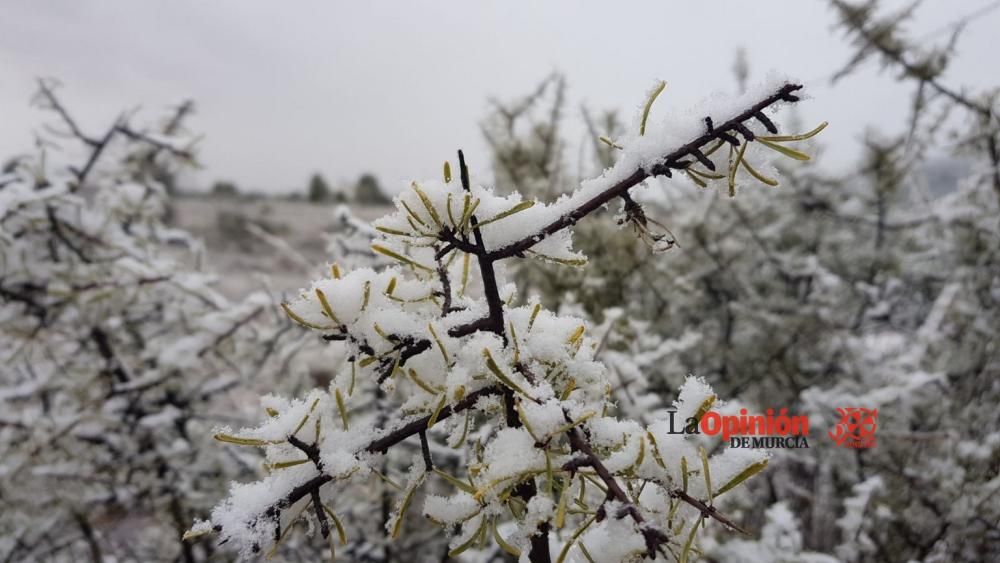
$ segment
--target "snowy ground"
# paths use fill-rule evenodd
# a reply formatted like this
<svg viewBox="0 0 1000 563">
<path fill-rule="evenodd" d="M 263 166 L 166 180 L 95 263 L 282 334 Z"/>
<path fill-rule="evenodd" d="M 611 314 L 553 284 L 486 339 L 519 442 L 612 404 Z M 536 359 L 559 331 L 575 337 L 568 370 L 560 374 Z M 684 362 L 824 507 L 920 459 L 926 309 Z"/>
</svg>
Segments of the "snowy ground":
<svg viewBox="0 0 1000 563">
<path fill-rule="evenodd" d="M 327 240 L 324 235 L 338 229 L 334 214 L 337 204 L 315 204 L 307 202 L 270 199 L 250 200 L 231 198 L 184 197 L 174 200 L 174 224 L 204 241 L 206 248 L 206 269 L 220 276 L 220 290 L 230 297 L 238 298 L 262 286 L 264 272 L 274 290 L 291 293 L 308 283 L 332 258 L 326 251 Z M 285 241 L 290 248 L 282 250 L 267 242 L 243 225 L 246 220 Z M 352 211 L 358 218 L 367 221 L 380 217 L 391 209 L 387 207 L 352 206 Z"/>
</svg>

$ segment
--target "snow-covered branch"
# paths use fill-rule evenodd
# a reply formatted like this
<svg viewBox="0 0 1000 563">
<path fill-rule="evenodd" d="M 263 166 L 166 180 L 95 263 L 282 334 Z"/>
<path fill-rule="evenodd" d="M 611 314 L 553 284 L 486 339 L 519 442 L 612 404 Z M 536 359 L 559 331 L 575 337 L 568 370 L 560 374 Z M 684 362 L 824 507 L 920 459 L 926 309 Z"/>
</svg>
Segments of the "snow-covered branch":
<svg viewBox="0 0 1000 563">
<path fill-rule="evenodd" d="M 513 195 L 504 197 L 473 183 L 463 152 L 459 152 L 459 179 L 454 181 L 446 164 L 444 181 L 417 182 L 395 199 L 396 211 L 374 223 L 379 235 L 371 247 L 396 265 L 343 271 L 337 266 L 283 307 L 291 319 L 345 348 L 350 360 L 336 373 L 328 392 L 314 391 L 300 400 L 264 398 L 270 418 L 255 428 L 220 428 L 215 438 L 232 445 L 263 448 L 271 473 L 255 483 L 235 485 L 229 497 L 189 534 L 217 531 L 245 554 L 280 545 L 297 521 L 310 517 L 333 550 L 336 540 L 329 522 L 335 522 L 340 543 L 346 542 L 351 522 L 342 525 L 332 484 L 391 478 L 379 470 L 381 456 L 416 435 L 420 442 L 385 530 L 394 538 L 401 533 L 406 513 L 419 489 L 451 489 L 448 497 L 426 493 L 423 514 L 449 529 L 453 557 L 492 534 L 500 548 L 529 562 L 564 560 L 572 552 L 605 562 L 635 557 L 688 559 L 696 532 L 706 518 L 738 530 L 738 526 L 714 506 L 715 497 L 737 486 L 767 464 L 763 451 L 727 450 L 710 456 L 687 436 L 671 433 L 664 419 L 643 423 L 615 418 L 607 367 L 595 358 L 600 342 L 589 337 L 585 320 L 550 313 L 537 304 L 515 305 L 516 287 L 506 281 L 502 261 L 527 254 L 569 265 L 582 265 L 586 259 L 571 248 L 573 224 L 616 198 L 624 197 L 631 222 L 645 218 L 627 192 L 647 178 L 679 171 L 711 179 L 732 179 L 740 166 L 763 178 L 746 160 L 748 145 L 761 143 L 765 150 L 796 158 L 802 154 L 781 144 L 810 136 L 776 136 L 776 126 L 763 112 L 796 100 L 800 85 L 780 83 L 694 123 L 669 122 L 663 129 L 687 131 L 692 135 L 671 148 L 671 136 L 646 125 L 653 94 L 641 118 L 640 133 L 618 140 L 624 154 L 615 168 L 548 206 Z M 718 402 L 714 393 L 701 380 L 685 382 L 675 406 L 683 418 L 697 420 Z M 370 415 L 356 403 L 360 389 L 373 387 L 400 399 L 395 420 Z M 463 474 L 453 475 L 438 467 L 433 441 L 458 450 L 465 461 Z"/>
</svg>

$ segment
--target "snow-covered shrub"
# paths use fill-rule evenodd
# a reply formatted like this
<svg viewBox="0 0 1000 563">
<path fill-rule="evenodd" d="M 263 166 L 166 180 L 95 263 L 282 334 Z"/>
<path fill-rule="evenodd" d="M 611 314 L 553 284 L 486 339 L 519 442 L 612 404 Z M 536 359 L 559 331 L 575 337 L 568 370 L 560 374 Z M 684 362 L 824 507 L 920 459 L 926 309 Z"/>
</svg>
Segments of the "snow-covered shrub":
<svg viewBox="0 0 1000 563">
<path fill-rule="evenodd" d="M 325 234 L 327 253 L 332 257 L 334 262 L 348 268 L 365 267 L 374 267 L 390 263 L 388 258 L 371 250 L 371 241 L 378 236 L 378 232 L 369 224 L 354 215 L 348 205 L 338 205 L 334 211 L 334 228 L 329 232 Z"/>
<path fill-rule="evenodd" d="M 685 190 L 682 183 L 664 179 L 664 189 L 648 189 L 636 199 L 673 231 L 682 250 L 648 262 L 598 228 L 576 230 L 575 244 L 584 248 L 610 248 L 603 271 L 600 256 L 589 268 L 602 272 L 575 280 L 530 270 L 532 286 L 542 291 L 546 303 L 562 301 L 571 287 L 581 308 L 598 313 L 616 303 L 629 323 L 649 322 L 648 333 L 670 341 L 692 334 L 698 339 L 668 355 L 673 372 L 702 374 L 719 393 L 760 409 L 779 405 L 813 414 L 818 429 L 833 428 L 841 407 L 878 408 L 878 445 L 870 450 L 838 449 L 822 430 L 807 450 L 782 451 L 773 457 L 764 478 L 753 481 L 750 498 L 739 499 L 747 529 L 762 530 L 780 513 L 789 509 L 795 518 L 784 520 L 787 528 L 800 527 L 801 549 L 780 550 L 764 530 L 756 548 L 743 538 L 714 552 L 718 560 L 807 560 L 822 552 L 849 561 L 926 561 L 993 560 L 1000 556 L 999 420 L 995 408 L 998 400 L 1000 265 L 1000 124 L 996 89 L 979 92 L 947 84 L 945 70 L 956 54 L 954 39 L 942 48 L 906 38 L 901 26 L 913 7 L 885 16 L 877 2 L 832 2 L 857 52 L 847 70 L 876 57 L 914 89 L 912 114 L 899 138 L 869 135 L 857 166 L 832 171 L 808 164 L 783 173 L 782 187 L 770 193 L 749 190 L 735 199 Z M 955 151 L 961 179 L 955 186 L 932 184 L 924 168 L 931 157 Z M 655 364 L 643 375 L 661 390 L 665 383 Z"/>
<path fill-rule="evenodd" d="M 504 189 L 518 192 L 526 197 L 539 198 L 550 198 L 563 194 L 568 185 L 571 190 L 573 181 L 566 172 L 562 153 L 566 143 L 560 134 L 561 116 L 564 110 L 566 81 L 561 74 L 553 73 L 540 82 L 530 94 L 508 102 L 490 99 L 492 109 L 481 124 L 481 130 L 492 152 L 492 167 L 497 185 Z"/>
<path fill-rule="evenodd" d="M 1000 123 L 996 89 L 978 93 L 946 84 L 945 71 L 954 58 L 957 34 L 942 46 L 908 38 L 903 27 L 913 8 L 886 13 L 878 2 L 831 2 L 855 50 L 841 77 L 875 57 L 914 90 L 905 132 L 897 138 L 872 133 L 866 140 L 863 160 L 850 174 L 836 175 L 806 170 L 789 178 L 793 191 L 743 209 L 729 220 L 753 240 L 751 248 L 718 244 L 712 250 L 727 267 L 726 279 L 748 280 L 747 272 L 781 272 L 788 289 L 772 282 L 727 286 L 740 305 L 729 303 L 710 316 L 733 319 L 732 365 L 753 366 L 741 373 L 754 378 L 743 385 L 757 397 L 796 403 L 832 428 L 840 407 L 878 408 L 878 445 L 860 451 L 829 446 L 795 453 L 773 463 L 768 485 L 757 497 L 777 499 L 799 515 L 807 549 L 831 553 L 846 561 L 985 561 L 1000 558 L 1000 475 L 1000 425 L 995 406 L 1000 399 L 998 348 L 1000 291 Z M 955 150 L 962 175 L 954 186 L 934 185 L 924 166 L 931 157 Z M 704 318 L 707 308 L 691 308 L 685 319 Z M 721 220 L 706 239 L 725 231 L 728 221 Z M 753 337 L 770 332 L 781 334 L 777 339 Z M 705 349 L 703 357 L 720 357 L 717 350 Z"/>
<path fill-rule="evenodd" d="M 720 546 L 715 546 L 706 550 L 710 560 L 724 561 L 728 563 L 758 563 L 763 562 L 786 563 L 837 563 L 837 559 L 827 555 L 802 550 L 804 544 L 800 524 L 794 514 L 785 503 L 779 502 L 768 508 L 766 512 L 766 521 L 761 530 L 760 538 L 752 541 L 737 538 Z"/>
<path fill-rule="evenodd" d="M 130 560 L 151 561 L 202 560 L 216 551 L 212 543 L 180 541 L 191 519 L 203 514 L 228 480 L 254 475 L 256 459 L 242 455 L 224 455 L 207 436 L 211 426 L 248 419 L 241 397 L 257 384 L 295 389 L 294 325 L 278 314 L 269 295 L 255 294 L 231 303 L 212 288 L 212 276 L 184 264 L 199 261 L 199 245 L 185 233 L 167 227 L 162 220 L 167 203 L 162 182 L 191 160 L 191 144 L 181 121 L 191 108 L 186 104 L 159 127 L 136 129 L 123 117 L 99 137 L 81 131 L 54 94 L 53 84 L 42 81 L 37 102 L 59 119 L 40 143 L 38 156 L 10 160 L 0 177 L 0 495 L 0 558 L 9 561 Z"/>
<path fill-rule="evenodd" d="M 1000 263 L 1000 151 L 1000 125 L 995 92 L 971 93 L 941 82 L 949 52 L 909 43 L 899 29 L 903 16 L 880 17 L 877 3 L 835 3 L 861 59 L 879 57 L 914 85 L 914 107 L 901 138 L 867 137 L 863 160 L 841 174 L 806 165 L 784 174 L 783 188 L 769 194 L 751 190 L 736 199 L 686 192 L 680 184 L 647 193 L 646 206 L 673 230 L 684 252 L 672 252 L 606 285 L 629 288 L 624 317 L 652 321 L 651 330 L 671 339 L 693 332 L 700 340 L 670 357 L 683 368 L 704 375 L 721 395 L 735 397 L 759 408 L 783 405 L 813 414 L 817 428 L 833 428 L 841 407 L 878 408 L 878 447 L 865 450 L 838 448 L 821 432 L 809 449 L 778 453 L 745 502 L 747 528 L 760 529 L 768 520 L 767 503 L 776 501 L 792 512 L 801 528 L 802 552 L 787 550 L 779 554 L 788 560 L 808 560 L 806 553 L 824 552 L 849 561 L 919 560 L 924 561 L 993 560 L 1000 554 L 998 478 L 1000 419 L 996 418 L 998 358 Z M 956 186 L 927 185 L 922 163 L 931 156 L 957 147 L 963 176 Z M 721 561 L 735 552 L 772 561 L 773 543 L 765 536 L 756 551 L 741 538 L 737 546 L 719 551 Z"/>
<path fill-rule="evenodd" d="M 446 163 L 443 180 L 416 182 L 394 200 L 397 210 L 373 223 L 379 235 L 371 249 L 392 261 L 391 267 L 343 269 L 337 265 L 283 307 L 290 318 L 346 350 L 348 357 L 327 390 L 315 390 L 296 400 L 271 395 L 262 400 L 269 417 L 256 427 L 218 428 L 216 438 L 233 446 L 262 448 L 270 474 L 255 482 L 234 484 L 228 497 L 190 531 L 191 537 L 216 532 L 245 556 L 281 545 L 300 522 L 321 534 L 332 551 L 346 543 L 378 544 L 380 538 L 356 537 L 347 513 L 355 506 L 351 491 L 380 480 L 397 489 L 394 507 L 384 523 L 389 540 L 406 533 L 409 510 L 421 501 L 423 515 L 446 529 L 452 557 L 471 550 L 486 558 L 500 549 L 525 561 L 575 560 L 624 561 L 643 558 L 687 561 L 696 550 L 698 530 L 712 519 L 736 530 L 737 526 L 714 506 L 715 500 L 765 467 L 767 459 L 761 450 L 724 449 L 711 455 L 690 435 L 669 433 L 669 422 L 654 410 L 635 420 L 627 415 L 648 406 L 640 403 L 620 409 L 610 400 L 614 384 L 607 366 L 596 359 L 601 343 L 589 335 L 586 320 L 548 311 L 534 301 L 520 304 L 516 285 L 506 280 L 505 261 L 528 257 L 582 268 L 587 258 L 572 247 L 572 226 L 620 197 L 623 223 L 657 250 L 670 245 L 629 193 L 648 178 L 684 173 L 706 184 L 719 178 L 730 193 L 745 177 L 770 182 L 769 154 L 805 158 L 788 144 L 806 136 L 779 136 L 769 114 L 783 103 L 798 101 L 798 85 L 775 79 L 736 100 L 715 99 L 703 107 L 647 127 L 651 107 L 663 84 L 653 91 L 629 134 L 610 142 L 622 151 L 615 167 L 548 205 L 513 193 L 504 197 L 473 182 L 461 151 L 456 178 Z M 679 419 L 699 418 L 721 402 L 701 379 L 689 378 L 680 388 L 675 406 Z M 410 451 L 405 468 L 391 475 L 381 472 L 387 451 Z M 377 388 L 396 406 L 389 419 L 366 398 Z M 458 459 L 455 469 L 446 469 L 441 459 Z"/>
</svg>

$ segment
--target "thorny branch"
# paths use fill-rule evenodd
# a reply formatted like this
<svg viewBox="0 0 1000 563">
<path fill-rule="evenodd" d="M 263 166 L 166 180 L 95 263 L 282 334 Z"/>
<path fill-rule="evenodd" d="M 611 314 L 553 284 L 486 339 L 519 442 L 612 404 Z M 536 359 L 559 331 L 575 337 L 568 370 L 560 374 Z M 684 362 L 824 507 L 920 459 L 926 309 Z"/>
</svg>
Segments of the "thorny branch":
<svg viewBox="0 0 1000 563">
<path fill-rule="evenodd" d="M 749 536 L 749 532 L 743 529 L 722 514 L 713 506 L 691 496 L 687 493 L 680 489 L 675 489 L 670 492 L 671 496 L 680 500 L 698 509 L 703 515 L 714 519 L 731 529 Z"/>
<path fill-rule="evenodd" d="M 560 217 L 542 229 L 539 233 L 525 237 L 504 247 L 489 253 L 489 259 L 496 260 L 521 255 L 540 241 L 576 223 L 583 218 L 618 197 L 648 178 L 658 176 L 672 176 L 672 171 L 686 168 L 691 163 L 684 158 L 693 158 L 702 162 L 710 169 L 716 168 L 707 159 L 701 149 L 710 142 L 720 140 L 728 140 L 732 131 L 741 132 L 741 128 L 749 132 L 745 127 L 744 122 L 754 119 L 760 120 L 767 126 L 768 119 L 764 117 L 763 110 L 781 101 L 795 102 L 799 98 L 792 93 L 799 90 L 803 87 L 796 84 L 786 84 L 776 92 L 728 121 L 714 127 L 709 126 L 704 134 L 666 155 L 661 162 L 648 171 L 641 169 L 636 170 L 633 174 L 582 204 L 571 212 Z"/>
<path fill-rule="evenodd" d="M 151 413 L 150 407 L 159 408 L 168 405 L 180 411 L 173 422 L 181 439 L 188 440 L 184 427 L 186 420 L 195 416 L 190 409 L 193 399 L 182 395 L 174 389 L 163 389 L 162 397 L 143 394 L 180 373 L 178 369 L 152 381 L 143 381 L 132 372 L 133 354 L 143 358 L 143 369 L 151 367 L 146 333 L 137 325 L 162 319 L 159 308 L 174 303 L 165 297 L 155 302 L 155 310 L 138 316 L 123 314 L 115 331 L 99 321 L 88 327 L 87 316 L 73 316 L 68 322 L 79 334 L 60 329 L 59 339 L 72 338 L 78 346 L 78 353 L 97 357 L 93 367 L 108 381 L 107 400 L 118 395 L 128 395 L 126 401 L 115 400 L 104 407 L 85 404 L 100 410 L 109 422 L 114 414 L 128 431 L 127 439 L 138 452 L 150 460 L 137 464 L 125 459 L 127 445 L 105 436 L 78 431 L 81 418 L 67 411 L 66 423 L 60 423 L 45 444 L 47 449 L 71 452 L 62 441 L 77 440 L 84 444 L 105 447 L 109 450 L 115 471 L 127 464 L 126 488 L 146 496 L 156 483 L 144 483 L 137 490 L 135 481 L 145 479 L 141 473 L 154 471 L 158 481 L 166 482 L 175 470 L 159 453 L 149 430 L 138 431 L 137 420 Z M 38 326 L 28 339 L 61 319 L 61 312 L 79 304 L 85 292 L 110 289 L 121 292 L 172 280 L 173 274 L 137 276 L 131 263 L 127 274 L 114 279 L 115 269 L 107 268 L 81 279 L 77 276 L 55 276 L 60 283 L 46 281 L 45 276 L 32 271 L 23 276 L 16 272 L 0 274 L 0 304 L 14 302 L 24 306 L 24 314 L 38 317 Z M 184 103 L 162 129 L 163 137 L 132 128 L 120 117 L 99 137 L 84 132 L 55 94 L 55 83 L 40 80 L 36 101 L 45 109 L 54 112 L 66 130 L 53 132 L 84 147 L 83 165 L 68 168 L 76 178 L 69 186 L 71 190 L 80 188 L 91 171 L 111 153 L 105 149 L 118 137 L 130 158 L 135 144 L 139 146 L 148 159 L 165 153 L 190 161 L 192 153 L 168 144 L 167 137 L 175 133 L 193 106 Z M 70 267 L 73 256 L 82 264 L 107 264 L 113 267 L 127 252 L 119 254 L 101 252 L 122 250 L 114 239 L 92 234 L 57 203 L 48 203 L 46 198 L 38 198 L 43 215 L 29 218 L 32 224 L 13 233 L 15 238 L 38 235 L 49 251 L 51 260 Z M 72 513 L 95 561 L 102 560 L 98 539 L 102 540 L 88 518 L 88 502 Z M 17 541 L 18 545 L 7 553 L 8 560 L 18 559 L 18 555 L 34 559 L 69 548 L 69 554 L 77 552 L 76 537 L 44 553 L 38 552 L 30 539 Z M 199 355 L 215 348 L 265 309 L 257 308 L 247 317 L 236 321 Z M 189 511 L 175 495 L 170 501 L 170 512 L 181 531 Z M 54 380 L 38 389 L 45 412 L 51 408 L 53 390 L 62 392 L 61 383 Z M 114 497 L 120 483 L 111 478 L 104 479 L 85 475 L 83 481 L 97 483 Z M 41 191 L 49 186 L 43 160 L 33 187 Z M 193 286 L 184 288 L 185 293 L 217 308 L 212 301 Z M 50 350 L 43 350 L 58 374 L 67 370 Z M 17 427 L 34 432 L 31 436 L 41 436 L 51 431 L 15 423 Z M 181 560 L 193 561 L 191 546 L 186 544 L 181 547 Z M 219 388 L 197 390 L 202 398 L 224 390 Z M 27 204 L 22 203 L 2 216 L 4 222 Z M 27 360 L 24 367 L 34 380 L 41 381 Z M 60 516 L 52 519 L 53 528 L 64 523 Z M 33 460 L 41 451 L 36 449 L 25 457 Z M 161 327 L 156 329 L 159 336 L 166 333 Z M 82 366 L 86 359 L 82 357 L 76 361 Z M 44 529 L 37 531 L 46 536 L 50 533 Z M 0 420 L 0 426 L 14 424 Z"/>
<path fill-rule="evenodd" d="M 43 107 L 54 111 L 68 128 L 68 135 L 79 140 L 92 149 L 83 168 L 70 167 L 77 180 L 71 189 L 80 189 L 106 149 L 118 134 L 129 140 L 146 144 L 158 151 L 164 151 L 189 162 L 195 156 L 188 150 L 179 148 L 154 137 L 144 132 L 138 131 L 130 127 L 123 116 L 116 119 L 106 132 L 99 138 L 84 133 L 55 94 L 55 85 L 50 81 L 38 79 L 39 91 L 37 95 Z M 189 102 L 179 105 L 174 115 L 167 123 L 165 130 L 168 134 L 176 131 L 184 117 L 191 112 L 193 107 Z"/>
<path fill-rule="evenodd" d="M 389 449 L 411 437 L 426 431 L 432 415 L 428 415 L 412 421 L 372 441 L 363 451 L 371 453 L 386 453 Z M 324 473 L 319 469 L 318 452 L 317 459 L 310 457 L 321 473 L 295 488 L 268 511 L 271 515 L 278 514 L 282 510 L 286 509 L 332 480 L 333 477 Z M 469 394 L 462 400 L 451 406 L 445 406 L 438 415 L 436 421 L 442 421 L 455 414 L 473 408 L 482 397 L 500 394 L 503 390 L 498 386 L 490 386 Z M 289 436 L 288 441 L 300 449 L 304 446 L 309 447 L 293 436 Z"/>
<path fill-rule="evenodd" d="M 493 264 L 494 259 L 488 255 L 476 215 L 472 214 L 471 221 L 477 252 L 475 253 L 479 264 L 481 277 L 484 287 L 484 294 L 487 302 L 489 313 L 487 318 L 489 323 L 484 329 L 504 336 L 503 315 L 503 303 L 500 296 Z M 468 168 L 466 164 L 463 151 L 458 150 L 461 180 L 464 191 L 471 192 Z M 506 336 L 503 337 L 506 343 Z"/>
<path fill-rule="evenodd" d="M 615 500 L 623 505 L 616 517 L 630 516 L 640 529 L 645 539 L 647 547 L 647 554 L 651 559 L 655 557 L 660 545 L 669 539 L 664 533 L 653 527 L 647 525 L 638 508 L 625 492 L 591 447 L 584 433 L 575 427 L 567 432 L 572 450 L 583 455 L 563 465 L 565 470 L 573 471 L 584 466 L 591 466 L 607 488 L 606 500 Z M 699 510 L 706 517 L 713 518 L 733 530 L 746 534 L 748 533 L 719 512 L 714 506 L 709 505 L 679 489 L 670 491 L 671 496 L 680 500 Z M 606 516 L 603 503 L 598 512 L 598 521 Z M 573 422 L 567 415 L 567 422 Z"/>
<path fill-rule="evenodd" d="M 621 488 L 617 481 L 593 450 L 582 432 L 575 428 L 571 428 L 567 433 L 572 450 L 585 456 L 578 462 L 574 460 L 565 465 L 565 469 L 572 471 L 583 465 L 589 465 L 603 482 L 607 488 L 606 500 L 614 500 L 620 502 L 623 506 L 621 513 L 614 515 L 617 519 L 628 514 L 639 527 L 644 537 L 647 549 L 647 556 L 651 559 L 655 559 L 659 546 L 669 539 L 664 533 L 652 526 L 644 526 L 645 521 L 638 508 Z M 598 520 L 602 520 L 606 515 L 603 502 L 598 511 Z M 567 422 L 573 422 L 567 415 Z"/>
<path fill-rule="evenodd" d="M 917 96 L 922 96 L 925 86 L 971 113 L 979 122 L 982 129 L 982 139 L 985 144 L 984 151 L 989 159 L 992 169 L 992 186 L 1000 199 L 1000 144 L 995 126 L 1000 125 L 1000 119 L 990 100 L 979 102 L 939 81 L 940 70 L 927 62 L 914 62 L 907 54 L 909 45 L 895 35 L 894 25 L 909 15 L 913 5 L 891 21 L 880 21 L 869 24 L 873 4 L 856 6 L 837 0 L 831 3 L 838 11 L 845 28 L 862 42 L 863 46 L 845 68 L 834 76 L 834 80 L 841 78 L 873 52 L 882 56 L 885 61 L 902 69 L 903 76 L 918 82 Z"/>
<path fill-rule="evenodd" d="M 749 142 L 755 138 L 744 122 L 757 120 L 773 133 L 777 128 L 762 112 L 780 101 L 795 102 L 799 98 L 793 94 L 803 86 L 795 84 L 786 84 L 775 92 L 729 120 L 717 125 L 707 117 L 705 133 L 664 156 L 660 163 L 647 170 L 640 169 L 546 226 L 540 231 L 492 252 L 487 250 L 477 218 L 472 216 L 473 240 L 469 241 L 445 229 L 438 236 L 446 245 L 436 253 L 438 259 L 455 249 L 476 255 L 489 312 L 486 317 L 449 329 L 449 335 L 456 337 L 466 336 L 482 330 L 493 332 L 506 339 L 503 318 L 503 302 L 500 296 L 493 262 L 520 255 L 543 239 L 569 227 L 614 199 L 628 194 L 629 190 L 650 177 L 671 175 L 673 170 L 682 170 L 697 160 L 711 169 L 715 168 L 701 149 L 714 140 L 738 145 L 737 133 Z M 668 539 L 664 532 L 646 524 L 642 515 L 592 448 L 586 435 L 575 427 L 567 432 L 572 450 L 584 456 L 567 464 L 566 470 L 574 470 L 584 465 L 591 466 L 607 487 L 607 500 L 616 500 L 624 506 L 624 513 L 615 515 L 621 517 L 627 514 L 639 525 L 647 545 L 647 554 L 651 559 Z M 493 385 L 471 393 L 453 405 L 444 406 L 437 415 L 428 415 L 414 420 L 372 441 L 362 451 L 383 454 L 396 445 L 415 435 L 420 435 L 424 462 L 429 469 L 433 466 L 426 438 L 427 427 L 433 417 L 437 422 L 474 407 L 480 398 L 492 395 L 509 395 L 509 390 L 499 385 Z M 287 441 L 304 452 L 316 466 L 319 474 L 298 486 L 265 512 L 265 516 L 277 520 L 281 512 L 309 495 L 316 504 L 320 488 L 335 478 L 323 472 L 315 445 L 307 445 L 291 435 Z M 699 510 L 704 516 L 713 518 L 734 530 L 743 531 L 714 508 L 680 490 L 674 490 L 671 495 Z M 411 340 L 398 344 L 399 356 L 391 361 L 388 370 L 403 366 L 407 360 L 431 347 L 429 340 Z M 529 558 L 534 563 L 549 562 L 548 528 L 546 524 L 532 537 Z M 514 492 L 526 502 L 536 493 L 534 482 L 529 479 L 519 485 Z M 471 190 L 468 170 L 463 151 L 458 151 L 462 186 L 467 191 Z M 515 409 L 507 408 L 507 423 L 514 428 L 521 423 Z M 336 334 L 326 338 L 340 340 L 349 338 L 347 334 Z M 443 275 L 442 282 L 447 289 L 447 276 Z M 387 376 L 384 370 L 380 380 Z"/>
</svg>

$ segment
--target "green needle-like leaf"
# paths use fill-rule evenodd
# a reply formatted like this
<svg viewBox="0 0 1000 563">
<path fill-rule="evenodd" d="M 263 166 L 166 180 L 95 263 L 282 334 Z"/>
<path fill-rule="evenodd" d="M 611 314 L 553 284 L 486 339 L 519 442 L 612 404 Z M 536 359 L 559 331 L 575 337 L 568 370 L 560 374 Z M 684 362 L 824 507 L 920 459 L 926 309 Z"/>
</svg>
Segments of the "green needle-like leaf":
<svg viewBox="0 0 1000 563">
<path fill-rule="evenodd" d="M 765 146 L 774 150 L 790 158 L 800 161 L 809 161 L 810 157 L 806 154 L 796 150 L 784 146 L 776 142 L 774 142 L 761 138 L 756 139 Z"/>
<path fill-rule="evenodd" d="M 644 108 L 640 124 L 640 136 L 644 135 L 649 114 L 652 106 L 656 99 L 665 88 L 666 82 L 661 80 L 651 93 L 649 98 L 648 98 Z"/>
</svg>

